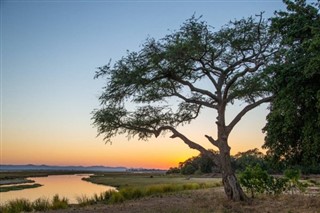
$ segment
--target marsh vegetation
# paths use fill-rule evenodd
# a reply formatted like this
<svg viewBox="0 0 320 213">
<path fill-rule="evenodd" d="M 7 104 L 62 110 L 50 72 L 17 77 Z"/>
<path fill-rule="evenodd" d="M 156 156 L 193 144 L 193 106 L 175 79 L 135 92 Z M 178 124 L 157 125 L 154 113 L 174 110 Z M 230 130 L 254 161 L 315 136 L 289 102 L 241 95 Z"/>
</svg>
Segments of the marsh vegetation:
<svg viewBox="0 0 320 213">
<path fill-rule="evenodd" d="M 107 212 L 151 212 L 155 211 L 170 212 L 185 212 L 186 208 L 190 212 L 291 212 L 316 212 L 320 207 L 319 193 L 308 193 L 316 187 L 319 188 L 320 180 L 319 176 L 304 177 L 301 182 L 311 187 L 306 189 L 303 193 L 288 193 L 273 195 L 263 193 L 255 192 L 255 198 L 249 202 L 239 203 L 230 202 L 224 195 L 221 178 L 213 178 L 208 175 L 195 175 L 187 176 L 179 174 L 174 174 L 168 175 L 157 173 L 99 173 L 82 179 L 98 184 L 117 187 L 117 190 L 111 190 L 91 195 L 93 196 L 83 194 L 76 197 L 76 204 L 70 203 L 70 200 L 60 195 L 55 195 L 54 198 L 39 198 L 33 201 L 25 199 L 15 199 L 1 206 L 1 212 L 42 211 L 55 210 L 55 212 Z"/>
<path fill-rule="evenodd" d="M 109 190 L 104 192 L 92 194 L 94 196 L 83 194 L 76 197 L 77 204 L 81 207 L 96 204 L 111 204 L 122 203 L 128 200 L 137 200 L 135 199 L 151 196 L 163 196 L 163 194 L 178 192 L 186 190 L 195 190 L 222 186 L 221 179 L 205 178 L 189 178 L 179 175 L 170 176 L 161 174 L 153 174 L 149 173 L 145 174 L 123 173 L 106 173 L 104 174 L 98 174 L 84 179 L 88 181 L 102 185 L 116 186 L 118 190 Z M 59 195 L 55 195 L 51 201 L 47 198 L 39 198 L 34 201 L 33 202 L 27 199 L 15 199 L 7 202 L 1 206 L 1 212 L 16 212 L 38 210 L 36 211 L 42 210 L 66 208 L 70 206 L 70 200 L 64 197 L 60 199 Z"/>
</svg>

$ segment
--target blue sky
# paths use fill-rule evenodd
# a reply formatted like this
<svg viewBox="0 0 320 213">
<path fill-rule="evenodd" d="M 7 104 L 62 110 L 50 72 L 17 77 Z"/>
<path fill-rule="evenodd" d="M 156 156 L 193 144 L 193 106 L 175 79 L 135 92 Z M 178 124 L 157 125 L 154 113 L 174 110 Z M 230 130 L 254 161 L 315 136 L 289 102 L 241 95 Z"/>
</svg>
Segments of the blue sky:
<svg viewBox="0 0 320 213">
<path fill-rule="evenodd" d="M 96 131 L 91 124 L 91 111 L 98 107 L 99 103 L 97 98 L 102 90 L 103 80 L 94 80 L 93 77 L 97 67 L 107 64 L 109 60 L 115 61 L 125 55 L 127 50 L 137 51 L 147 37 L 161 38 L 178 28 L 183 22 L 194 14 L 198 16 L 203 15 L 203 19 L 217 29 L 231 20 L 247 17 L 265 11 L 265 17 L 271 16 L 275 10 L 284 9 L 284 5 L 280 0 L 230 1 L 112 1 L 17 1 L 3 0 L 1 4 L 1 128 L 1 163 L 34 163 L 69 164 L 118 164 L 123 164 L 114 156 L 108 161 L 109 152 L 117 153 L 124 149 L 130 149 L 131 143 L 122 142 L 123 146 L 117 146 L 105 148 L 101 138 L 96 138 Z M 255 147 L 261 147 L 263 137 L 261 129 L 265 120 L 266 111 L 266 105 L 253 113 L 238 131 L 246 131 L 248 125 L 255 125 L 254 134 L 258 134 L 259 140 Z M 81 150 L 87 150 L 102 156 L 95 162 L 90 155 L 83 156 L 80 161 L 82 151 L 68 150 L 77 147 Z M 153 145 L 149 147 L 142 144 L 138 145 L 152 156 Z M 49 156 L 44 154 L 43 158 L 34 158 L 37 153 L 56 153 Z M 188 147 L 177 147 L 176 152 L 188 152 Z M 144 161 L 138 161 L 133 166 L 138 166 Z M 128 158 L 135 158 L 128 153 Z M 74 161 L 66 158 L 80 159 Z M 167 153 L 164 148 L 162 154 Z M 62 159 L 56 161 L 51 158 Z M 249 147 L 244 145 L 245 150 Z"/>
</svg>

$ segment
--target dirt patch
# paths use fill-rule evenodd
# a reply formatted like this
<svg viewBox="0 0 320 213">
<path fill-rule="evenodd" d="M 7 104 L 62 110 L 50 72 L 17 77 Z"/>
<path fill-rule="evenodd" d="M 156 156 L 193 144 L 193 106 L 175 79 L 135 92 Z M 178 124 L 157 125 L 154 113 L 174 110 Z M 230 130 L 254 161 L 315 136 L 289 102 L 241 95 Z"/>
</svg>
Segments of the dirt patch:
<svg viewBox="0 0 320 213">
<path fill-rule="evenodd" d="M 96 212 L 125 213 L 129 212 L 136 213 L 147 213 L 160 212 L 158 213 L 175 212 L 177 213 L 182 212 L 196 213 L 217 212 L 234 212 L 238 213 L 257 212 L 265 213 L 274 212 L 281 212 L 286 213 L 290 212 L 295 213 L 320 213 L 320 197 L 318 196 L 293 195 L 269 196 L 261 196 L 249 203 L 237 202 L 231 202 L 226 199 L 222 188 L 194 190 L 176 193 L 160 195 L 136 200 L 126 201 L 120 204 L 109 205 L 99 204 L 80 208 L 77 205 L 65 210 L 54 211 L 54 212 L 69 213 L 81 212 L 80 213 Z"/>
</svg>

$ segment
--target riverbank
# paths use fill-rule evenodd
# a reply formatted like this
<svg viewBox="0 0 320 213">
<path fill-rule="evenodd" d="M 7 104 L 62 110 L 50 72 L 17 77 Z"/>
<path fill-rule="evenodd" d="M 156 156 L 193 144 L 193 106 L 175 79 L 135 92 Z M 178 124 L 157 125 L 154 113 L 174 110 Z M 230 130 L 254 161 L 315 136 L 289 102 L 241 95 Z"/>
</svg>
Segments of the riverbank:
<svg viewBox="0 0 320 213">
<path fill-rule="evenodd" d="M 14 178 L 12 179 L 7 179 L 1 180 L 0 178 L 0 185 L 2 188 L 2 185 L 6 185 L 19 184 L 30 183 L 34 183 L 34 181 L 33 180 L 29 180 L 25 178 Z"/>
<path fill-rule="evenodd" d="M 26 171 L 6 172 L 4 171 L 0 172 L 0 192 L 6 192 L 20 190 L 26 189 L 35 188 L 42 186 L 41 184 L 35 183 L 35 181 L 27 178 L 46 177 L 50 175 L 66 175 L 81 174 L 85 172 L 77 171 Z"/>
<path fill-rule="evenodd" d="M 92 197 L 85 196 L 80 196 L 77 204 L 68 204 L 67 201 L 63 207 L 68 209 L 53 211 L 58 213 L 78 212 L 82 213 L 89 212 L 162 212 L 249 212 L 319 212 L 320 206 L 320 194 L 297 194 L 293 195 L 285 194 L 277 196 L 260 195 L 250 203 L 234 202 L 227 201 L 221 182 L 221 178 L 214 178 L 206 176 L 201 176 L 189 177 L 178 175 L 171 175 L 144 173 L 99 173 L 83 179 L 93 183 L 117 187 L 118 191 L 107 193 L 98 194 Z M 39 204 L 26 201 L 29 206 L 34 206 Z M 47 200 L 40 200 L 43 207 Z M 319 179 L 314 179 L 313 181 L 317 185 Z M 5 205 L 0 211 L 6 212 Z M 46 210 L 53 209 L 48 207 Z M 49 200 L 51 203 L 51 196 Z"/>
<path fill-rule="evenodd" d="M 39 184 L 35 183 L 36 184 L 30 184 L 14 185 L 4 186 L 0 186 L 0 192 L 5 192 L 14 191 L 26 189 L 41 187 L 43 185 Z"/>
</svg>

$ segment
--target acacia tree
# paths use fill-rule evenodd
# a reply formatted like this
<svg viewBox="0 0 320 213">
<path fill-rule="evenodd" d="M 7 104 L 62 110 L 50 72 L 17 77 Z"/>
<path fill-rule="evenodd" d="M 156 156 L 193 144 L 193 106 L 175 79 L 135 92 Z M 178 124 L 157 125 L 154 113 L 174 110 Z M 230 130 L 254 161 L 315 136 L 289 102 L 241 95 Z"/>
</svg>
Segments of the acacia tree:
<svg viewBox="0 0 320 213">
<path fill-rule="evenodd" d="M 268 24 L 260 14 L 257 19 L 251 17 L 232 22 L 215 32 L 206 23 L 198 18 L 193 17 L 187 20 L 179 29 L 159 40 L 150 38 L 146 40 L 139 52 L 128 52 L 127 55 L 113 64 L 109 63 L 98 70 L 95 77 L 104 77 L 108 80 L 100 98 L 101 108 L 93 111 L 93 120 L 99 134 L 103 134 L 107 142 L 117 134 L 126 134 L 130 136 L 136 136 L 140 139 L 147 139 L 168 132 L 172 134 L 170 138 L 179 138 L 191 148 L 212 157 L 221 168 L 224 188 L 228 198 L 237 201 L 247 199 L 239 184 L 231 166 L 230 149 L 228 142 L 228 138 L 232 130 L 240 120 L 247 112 L 264 103 L 269 102 L 272 98 L 268 86 L 268 76 L 264 71 L 276 51 L 275 37 L 269 33 Z M 215 155 L 180 131 L 178 127 L 197 118 L 204 107 L 216 111 L 218 116 L 211 121 L 216 123 L 217 131 L 217 138 L 204 134 L 204 136 L 211 144 L 219 149 L 219 156 Z M 227 104 L 233 104 L 236 99 L 247 103 L 228 124 L 225 118 Z M 174 99 L 175 106 L 170 105 L 170 99 Z"/>
</svg>

